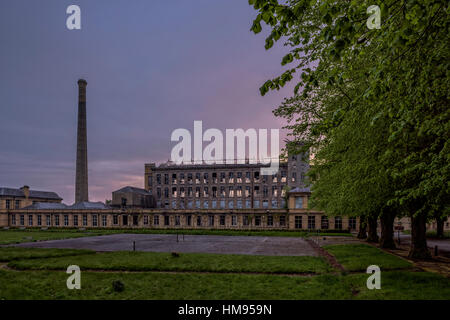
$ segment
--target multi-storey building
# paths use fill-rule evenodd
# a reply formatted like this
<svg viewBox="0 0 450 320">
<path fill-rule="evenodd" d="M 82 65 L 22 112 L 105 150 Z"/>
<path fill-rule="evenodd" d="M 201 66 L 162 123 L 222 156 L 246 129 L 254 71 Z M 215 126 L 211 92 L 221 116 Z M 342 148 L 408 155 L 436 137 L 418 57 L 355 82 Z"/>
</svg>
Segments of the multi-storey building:
<svg viewBox="0 0 450 320">
<path fill-rule="evenodd" d="M 261 168 L 270 165 L 245 163 L 241 164 L 184 164 L 178 165 L 168 162 L 157 166 L 153 163 L 145 164 L 145 178 L 146 190 L 153 195 L 156 200 L 156 207 L 163 209 L 200 209 L 213 210 L 218 209 L 222 210 L 229 209 L 281 209 L 286 208 L 286 192 L 290 189 L 305 186 L 305 175 L 309 165 L 300 155 L 289 157 L 287 161 L 280 162 L 278 172 L 272 175 L 260 175 Z"/>
<path fill-rule="evenodd" d="M 47 203 L 61 203 L 62 199 L 54 192 L 31 190 L 26 185 L 20 188 L 12 188 L 0 187 L 0 209 L 18 209 L 26 207 L 39 202 L 40 203 L 44 202 Z"/>
</svg>

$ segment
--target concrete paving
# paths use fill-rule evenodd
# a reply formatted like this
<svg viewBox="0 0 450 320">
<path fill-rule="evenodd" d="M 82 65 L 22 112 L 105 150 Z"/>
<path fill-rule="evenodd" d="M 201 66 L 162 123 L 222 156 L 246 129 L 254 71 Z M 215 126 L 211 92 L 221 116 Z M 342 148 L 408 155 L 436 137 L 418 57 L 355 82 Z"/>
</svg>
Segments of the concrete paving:
<svg viewBox="0 0 450 320">
<path fill-rule="evenodd" d="M 110 235 L 46 241 L 33 242 L 18 244 L 19 247 L 52 248 L 91 249 L 97 251 L 133 251 L 133 240 L 135 244 L 136 251 L 161 252 L 211 253 L 228 254 L 264 255 L 277 256 L 317 256 L 318 254 L 303 238 L 291 237 L 236 236 L 194 235 L 185 235 L 183 241 L 183 236 L 179 235 L 177 240 L 177 235 L 170 234 L 116 234 Z"/>
</svg>

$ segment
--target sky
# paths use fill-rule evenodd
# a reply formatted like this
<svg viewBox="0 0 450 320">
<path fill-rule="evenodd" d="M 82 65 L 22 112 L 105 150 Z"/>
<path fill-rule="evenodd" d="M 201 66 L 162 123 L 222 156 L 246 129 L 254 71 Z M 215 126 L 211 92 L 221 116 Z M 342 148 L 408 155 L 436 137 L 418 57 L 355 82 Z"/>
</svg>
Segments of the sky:
<svg viewBox="0 0 450 320">
<path fill-rule="evenodd" d="M 161 163 L 169 160 L 171 149 L 176 143 L 170 141 L 172 131 L 179 127 L 192 131 L 194 119 L 203 121 L 203 129 L 249 128 L 262 129 L 282 128 L 284 121 L 273 116 L 272 111 L 288 96 L 292 94 L 293 84 L 261 97 L 258 89 L 266 80 L 278 75 L 285 69 L 279 64 L 287 48 L 280 44 L 267 51 L 263 48 L 268 29 L 257 35 L 249 31 L 257 12 L 244 0 L 83 0 L 0 0 L 0 187 L 19 187 L 26 185 L 35 190 L 56 191 L 68 205 L 74 201 L 78 93 L 77 79 L 87 79 L 87 117 L 89 196 L 91 201 L 104 201 L 111 198 L 111 192 L 127 185 L 144 188 L 144 164 L 151 162 Z M 81 30 L 68 30 L 66 26 L 66 8 L 73 3 L 81 8 Z"/>
</svg>

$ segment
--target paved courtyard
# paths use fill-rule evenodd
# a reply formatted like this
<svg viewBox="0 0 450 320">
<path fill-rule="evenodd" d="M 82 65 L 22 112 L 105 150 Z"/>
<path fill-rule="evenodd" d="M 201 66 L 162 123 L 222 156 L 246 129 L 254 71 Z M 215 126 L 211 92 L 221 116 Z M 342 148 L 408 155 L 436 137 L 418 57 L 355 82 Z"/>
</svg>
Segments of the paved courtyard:
<svg viewBox="0 0 450 320">
<path fill-rule="evenodd" d="M 183 241 L 183 236 L 179 235 L 177 240 L 177 235 L 169 234 L 115 234 L 101 236 L 56 240 L 33 242 L 18 244 L 17 246 L 24 247 L 47 248 L 91 249 L 97 251 L 133 251 L 133 240 L 134 242 L 136 251 L 161 252 L 211 253 L 228 254 L 267 255 L 278 256 L 317 256 L 318 254 L 304 238 L 290 237 L 235 236 L 195 235 L 185 235 Z"/>
</svg>

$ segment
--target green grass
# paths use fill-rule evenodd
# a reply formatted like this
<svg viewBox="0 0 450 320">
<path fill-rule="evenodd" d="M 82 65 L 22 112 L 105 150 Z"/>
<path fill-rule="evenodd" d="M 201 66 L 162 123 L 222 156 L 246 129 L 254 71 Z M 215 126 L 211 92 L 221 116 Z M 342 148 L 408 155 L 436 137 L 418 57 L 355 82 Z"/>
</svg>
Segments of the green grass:
<svg viewBox="0 0 450 320">
<path fill-rule="evenodd" d="M 15 260 L 20 259 L 36 259 L 67 256 L 84 255 L 96 253 L 94 251 L 88 250 L 59 249 L 30 248 L 10 247 L 0 247 L 0 261 L 3 262 Z"/>
<path fill-rule="evenodd" d="M 81 237 L 102 235 L 102 232 L 81 231 L 76 229 L 66 230 L 46 230 L 46 231 L 34 229 L 26 230 L 20 230 L 15 229 L 11 230 L 0 230 L 0 245 L 15 244 L 19 243 L 28 242 L 47 240 L 51 240 L 73 238 Z"/>
<path fill-rule="evenodd" d="M 378 265 L 382 271 L 392 269 L 408 268 L 412 266 L 411 263 L 400 258 L 385 252 L 375 247 L 365 244 L 346 244 L 344 245 L 329 245 L 324 247 L 328 252 L 334 255 L 339 263 L 348 271 L 363 271 L 367 270 L 367 267 L 371 265 Z"/>
<path fill-rule="evenodd" d="M 326 273 L 333 269 L 323 258 L 306 256 L 266 256 L 215 254 L 181 253 L 179 257 L 173 257 L 170 253 L 148 252 L 109 252 L 93 254 L 58 257 L 53 258 L 11 261 L 8 266 L 18 269 L 51 270 L 66 270 L 67 266 L 74 264 L 80 266 L 81 269 L 99 270 L 132 271 L 185 271 L 208 272 L 257 272 L 280 273 Z"/>
<path fill-rule="evenodd" d="M 395 271 L 382 273 L 380 290 L 368 290 L 366 286 L 367 274 L 352 274 L 344 276 L 322 275 L 311 277 L 298 277 L 274 275 L 216 274 L 201 274 L 127 273 L 81 272 L 81 290 L 70 290 L 66 288 L 67 273 L 60 271 L 12 271 L 0 270 L 0 299 L 244 299 L 254 300 L 259 299 L 393 299 L 450 299 L 450 280 L 438 275 L 424 272 Z M 123 292 L 114 292 L 111 285 L 115 279 L 124 282 L 125 288 Z"/>
</svg>

